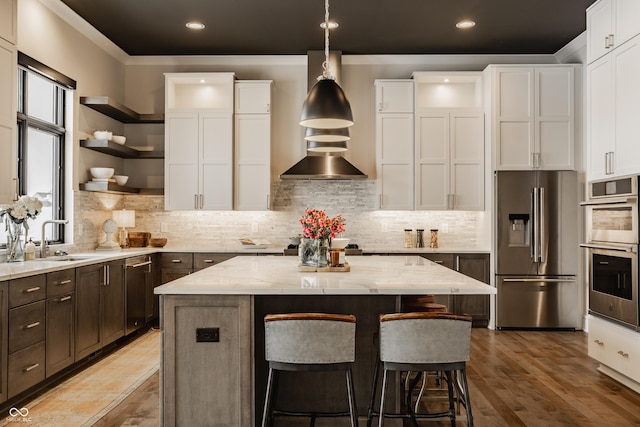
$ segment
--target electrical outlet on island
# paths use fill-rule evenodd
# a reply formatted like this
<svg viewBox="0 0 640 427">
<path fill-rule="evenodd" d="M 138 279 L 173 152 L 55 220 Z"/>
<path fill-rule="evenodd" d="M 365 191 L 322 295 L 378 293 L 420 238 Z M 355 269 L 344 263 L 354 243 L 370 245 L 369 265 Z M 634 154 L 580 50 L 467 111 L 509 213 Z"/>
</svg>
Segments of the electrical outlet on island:
<svg viewBox="0 0 640 427">
<path fill-rule="evenodd" d="M 251 226 L 251 232 L 254 233 L 258 233 L 259 231 L 259 227 L 258 223 L 252 223 Z"/>
<path fill-rule="evenodd" d="M 443 233 L 448 233 L 449 231 L 448 227 L 448 223 L 441 223 L 440 226 L 440 232 Z"/>
<path fill-rule="evenodd" d="M 385 233 L 388 232 L 388 224 L 387 222 L 383 222 L 381 225 L 381 232 Z"/>
</svg>

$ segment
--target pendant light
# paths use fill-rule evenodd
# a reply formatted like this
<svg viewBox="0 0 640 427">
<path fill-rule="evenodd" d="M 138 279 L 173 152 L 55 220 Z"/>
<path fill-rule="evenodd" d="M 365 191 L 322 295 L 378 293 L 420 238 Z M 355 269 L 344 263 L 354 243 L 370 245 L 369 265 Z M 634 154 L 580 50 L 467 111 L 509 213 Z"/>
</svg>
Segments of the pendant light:
<svg viewBox="0 0 640 427">
<path fill-rule="evenodd" d="M 308 128 L 307 127 L 304 140 L 308 141 L 321 142 L 341 142 L 350 140 L 349 130 L 348 128 L 330 129 L 324 129 Z"/>
<path fill-rule="evenodd" d="M 318 81 L 309 92 L 303 105 L 300 122 L 302 126 L 318 129 L 336 129 L 345 128 L 353 125 L 353 118 L 350 105 L 341 87 L 336 83 L 335 78 L 332 74 L 329 59 L 329 0 L 325 0 L 325 20 L 323 24 L 325 35 L 325 60 L 323 63 L 323 74 L 318 77 Z"/>
</svg>

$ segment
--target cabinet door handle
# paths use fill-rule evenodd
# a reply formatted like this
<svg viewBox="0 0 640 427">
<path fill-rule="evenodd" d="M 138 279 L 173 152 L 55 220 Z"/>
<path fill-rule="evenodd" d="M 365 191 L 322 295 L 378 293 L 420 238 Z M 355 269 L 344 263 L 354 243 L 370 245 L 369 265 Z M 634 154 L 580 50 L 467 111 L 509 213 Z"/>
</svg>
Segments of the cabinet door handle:
<svg viewBox="0 0 640 427">
<path fill-rule="evenodd" d="M 383 103 L 381 102 L 379 102 L 378 105 L 378 111 L 382 111 L 383 107 Z"/>
<path fill-rule="evenodd" d="M 40 365 L 39 363 L 35 363 L 23 369 L 23 372 L 29 372 L 36 368 Z"/>
<path fill-rule="evenodd" d="M 270 111 L 270 105 L 268 102 L 266 105 L 266 112 L 269 113 Z"/>
<path fill-rule="evenodd" d="M 198 196 L 196 193 L 194 196 L 194 209 L 198 209 L 199 208 L 198 205 Z"/>
<path fill-rule="evenodd" d="M 598 345 L 601 346 L 605 345 L 604 344 L 604 342 L 598 339 L 594 339 L 594 341 L 593 342 Z"/>
<path fill-rule="evenodd" d="M 70 300 L 71 300 L 71 296 L 66 296 L 61 298 L 60 298 L 59 302 L 64 302 Z"/>
<path fill-rule="evenodd" d="M 442 264 L 445 262 L 441 260 L 436 260 L 432 262 L 434 262 L 434 263 L 438 264 Z"/>
<path fill-rule="evenodd" d="M 57 285 L 64 285 L 68 284 L 72 282 L 71 279 L 67 279 L 69 280 L 63 280 L 57 283 Z"/>
<path fill-rule="evenodd" d="M 620 351 L 616 352 L 623 357 L 627 358 L 629 357 L 629 353 L 623 352 L 625 351 L 620 350 Z"/>
<path fill-rule="evenodd" d="M 38 321 L 31 323 L 27 325 L 26 325 L 24 329 L 31 329 L 36 327 L 40 325 L 40 322 Z"/>
<path fill-rule="evenodd" d="M 205 258 L 204 263 L 212 263 L 215 261 L 212 259 L 206 259 Z"/>
<path fill-rule="evenodd" d="M 174 263 L 182 263 L 182 260 L 178 259 L 172 259 L 171 262 Z"/>
<path fill-rule="evenodd" d="M 270 204 L 270 196 L 268 193 L 266 196 L 266 209 L 269 210 L 271 209 Z"/>
<path fill-rule="evenodd" d="M 32 287 L 34 288 L 29 288 L 24 291 L 26 293 L 32 293 L 37 291 L 41 289 L 41 287 Z"/>
<path fill-rule="evenodd" d="M 13 181 L 15 181 L 15 190 L 14 197 L 13 201 L 17 201 L 19 198 L 19 178 L 13 178 Z"/>
<path fill-rule="evenodd" d="M 609 34 L 608 39 L 608 47 L 613 47 L 614 45 L 614 36 L 613 34 Z"/>
</svg>

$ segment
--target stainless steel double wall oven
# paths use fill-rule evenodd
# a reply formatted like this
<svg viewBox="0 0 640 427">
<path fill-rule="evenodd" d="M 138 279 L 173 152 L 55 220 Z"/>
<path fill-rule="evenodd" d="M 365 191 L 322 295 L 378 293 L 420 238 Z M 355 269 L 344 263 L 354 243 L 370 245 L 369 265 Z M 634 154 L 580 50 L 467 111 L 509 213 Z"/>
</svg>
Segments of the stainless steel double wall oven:
<svg viewBox="0 0 640 427">
<path fill-rule="evenodd" d="M 588 231 L 588 242 L 580 245 L 588 250 L 590 282 L 589 295 L 589 313 L 607 318 L 640 331 L 639 301 L 638 296 L 638 256 L 639 234 L 638 205 L 638 175 L 614 179 L 589 182 L 589 196 L 587 201 L 582 203 L 586 210 L 585 215 Z"/>
</svg>

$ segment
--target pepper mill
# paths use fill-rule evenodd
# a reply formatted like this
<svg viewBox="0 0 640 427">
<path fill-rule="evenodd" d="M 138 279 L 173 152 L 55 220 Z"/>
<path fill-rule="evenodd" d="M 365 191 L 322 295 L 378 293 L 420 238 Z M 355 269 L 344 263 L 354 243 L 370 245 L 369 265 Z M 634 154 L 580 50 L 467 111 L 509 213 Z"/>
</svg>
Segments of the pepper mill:
<svg viewBox="0 0 640 427">
<path fill-rule="evenodd" d="M 424 246 L 424 242 L 423 237 L 424 229 L 416 229 L 416 247 L 419 248 L 423 248 Z"/>
</svg>

